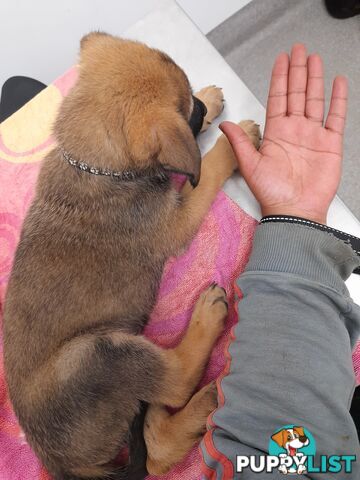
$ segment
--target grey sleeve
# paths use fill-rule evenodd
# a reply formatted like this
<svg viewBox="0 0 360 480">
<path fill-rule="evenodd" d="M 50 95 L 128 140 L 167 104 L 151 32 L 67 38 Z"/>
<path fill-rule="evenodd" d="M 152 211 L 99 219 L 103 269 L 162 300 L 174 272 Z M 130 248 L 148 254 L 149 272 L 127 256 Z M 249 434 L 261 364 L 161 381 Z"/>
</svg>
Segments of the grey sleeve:
<svg viewBox="0 0 360 480">
<path fill-rule="evenodd" d="M 214 479 L 239 479 L 286 478 L 276 467 L 272 473 L 256 473 L 245 467 L 240 474 L 236 470 L 236 456 L 254 456 L 258 459 L 267 455 L 271 436 L 284 426 L 301 426 L 311 433 L 316 442 L 316 454 L 312 470 L 328 468 L 318 462 L 324 462 L 323 456 L 358 456 L 356 461 L 341 459 L 342 471 L 334 474 L 309 471 L 290 478 L 335 479 L 360 480 L 360 449 L 355 426 L 349 413 L 349 409 L 355 386 L 355 378 L 351 355 L 360 331 L 360 309 L 351 299 L 344 282 L 360 262 L 350 246 L 329 234 L 304 226 L 281 223 L 270 223 L 257 226 L 252 253 L 245 271 L 236 282 L 243 296 L 238 305 L 239 321 L 234 330 L 234 337 L 228 349 L 229 357 L 228 373 L 219 384 L 219 407 L 212 417 L 213 426 L 201 444 L 205 476 Z M 345 473 L 345 463 L 352 465 L 352 473 Z"/>
</svg>

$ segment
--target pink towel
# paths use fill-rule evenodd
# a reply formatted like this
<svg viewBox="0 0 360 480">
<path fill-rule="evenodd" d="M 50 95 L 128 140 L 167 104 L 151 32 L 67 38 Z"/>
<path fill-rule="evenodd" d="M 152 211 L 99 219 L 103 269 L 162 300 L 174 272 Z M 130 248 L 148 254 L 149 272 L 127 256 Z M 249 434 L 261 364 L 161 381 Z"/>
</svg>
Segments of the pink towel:
<svg viewBox="0 0 360 480">
<path fill-rule="evenodd" d="M 230 330 L 237 320 L 234 304 L 236 299 L 233 286 L 234 282 L 245 267 L 250 252 L 252 239 L 257 222 L 238 207 L 225 193 L 221 192 L 216 198 L 199 231 L 187 252 L 180 257 L 170 258 L 165 267 L 157 302 L 145 331 L 145 335 L 159 345 L 169 347 L 175 345 L 181 337 L 191 316 L 192 309 L 200 293 L 214 280 L 227 289 L 229 297 L 229 312 L 224 333 L 215 347 L 201 385 L 205 384 L 219 376 L 225 365 L 225 348 L 230 334 Z M 0 126 L 0 259 L 0 318 L 10 271 L 23 220 L 32 198 L 41 159 L 52 147 L 54 141 L 49 134 L 48 120 L 55 114 L 59 101 L 69 90 L 76 80 L 76 70 L 71 70 Z M 2 360 L 0 360 L 0 480 L 46 480 L 51 478 L 29 447 L 12 410 L 6 390 Z M 184 460 L 162 479 L 198 480 L 201 474 L 201 459 L 198 448 L 194 447 Z M 360 342 L 352 359 L 360 382 Z M 29 130 L 29 117 L 38 119 L 30 123 L 33 131 Z M 2 337 L 0 337 L 0 350 L 2 356 Z M 48 114 L 45 120 L 39 112 Z"/>
</svg>

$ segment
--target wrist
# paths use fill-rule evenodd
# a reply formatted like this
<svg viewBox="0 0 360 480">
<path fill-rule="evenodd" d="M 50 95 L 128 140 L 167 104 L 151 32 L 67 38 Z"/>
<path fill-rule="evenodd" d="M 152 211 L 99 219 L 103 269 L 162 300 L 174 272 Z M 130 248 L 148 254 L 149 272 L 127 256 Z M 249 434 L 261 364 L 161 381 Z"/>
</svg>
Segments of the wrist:
<svg viewBox="0 0 360 480">
<path fill-rule="evenodd" d="M 280 207 L 261 207 L 263 217 L 268 216 L 277 215 L 277 216 L 281 215 L 292 216 L 307 219 L 314 222 L 326 225 L 327 221 L 327 215 L 326 213 L 311 211 L 301 208 L 291 207 L 287 206 Z"/>
<path fill-rule="evenodd" d="M 304 226 L 316 230 L 324 232 L 333 236 L 337 239 L 342 241 L 352 248 L 355 254 L 360 258 L 360 238 L 355 236 L 320 223 L 304 218 L 296 216 L 283 214 L 279 215 L 273 214 L 268 216 L 265 216 L 260 220 L 260 224 L 264 225 L 265 224 L 272 225 L 277 224 L 284 225 L 286 224 L 296 226 Z M 357 266 L 353 272 L 360 275 L 360 266 Z"/>
<path fill-rule="evenodd" d="M 266 271 L 287 273 L 307 277 L 317 282 L 330 284 L 337 289 L 342 289 L 344 280 L 348 278 L 352 272 L 356 273 L 360 264 L 360 260 L 350 244 L 328 233 L 328 227 L 322 226 L 324 231 L 319 231 L 315 226 L 302 223 L 290 223 L 279 218 L 278 221 L 271 220 L 267 221 L 262 220 L 260 225 L 256 229 L 252 251 L 245 273 L 256 271 L 266 272 Z"/>
</svg>

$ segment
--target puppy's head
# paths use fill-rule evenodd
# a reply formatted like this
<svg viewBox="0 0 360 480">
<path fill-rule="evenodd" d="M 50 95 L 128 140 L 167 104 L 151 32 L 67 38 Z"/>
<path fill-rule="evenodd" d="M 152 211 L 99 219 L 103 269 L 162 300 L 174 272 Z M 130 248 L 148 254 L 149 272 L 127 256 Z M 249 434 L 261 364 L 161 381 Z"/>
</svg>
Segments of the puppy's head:
<svg viewBox="0 0 360 480">
<path fill-rule="evenodd" d="M 291 450 L 297 449 L 309 444 L 309 440 L 306 435 L 303 427 L 294 426 L 293 428 L 283 429 L 276 433 L 270 437 L 281 447 Z"/>
<path fill-rule="evenodd" d="M 148 47 L 141 43 L 125 40 L 104 33 L 96 32 L 87 35 L 81 40 L 80 63 L 80 71 L 78 81 L 63 103 L 55 127 L 55 133 L 59 142 L 73 157 L 86 162 L 93 163 L 101 161 L 101 165 L 118 170 L 131 168 L 136 169 L 159 167 L 176 172 L 182 172 L 188 176 L 193 185 L 197 185 L 200 174 L 200 152 L 189 125 L 193 106 L 192 94 L 188 79 L 182 70 L 164 53 Z"/>
</svg>

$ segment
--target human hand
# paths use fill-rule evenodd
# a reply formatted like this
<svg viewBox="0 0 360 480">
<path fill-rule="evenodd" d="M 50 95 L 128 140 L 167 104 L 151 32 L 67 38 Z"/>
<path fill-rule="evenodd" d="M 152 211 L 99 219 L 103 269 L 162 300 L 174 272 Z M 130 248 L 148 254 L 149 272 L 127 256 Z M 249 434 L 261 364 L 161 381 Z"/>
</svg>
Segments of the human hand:
<svg viewBox="0 0 360 480">
<path fill-rule="evenodd" d="M 342 145 L 347 103 L 347 81 L 345 77 L 335 77 L 329 111 L 325 124 L 323 126 L 324 108 L 324 86 L 322 61 L 319 55 L 314 54 L 307 57 L 306 50 L 302 44 L 297 44 L 292 47 L 291 58 L 285 53 L 280 54 L 276 59 L 273 69 L 268 100 L 263 143 L 258 152 L 239 126 L 230 122 L 224 122 L 219 126 L 230 142 L 238 160 L 240 171 L 260 204 L 263 215 L 285 214 L 302 217 L 325 224 L 328 208 L 336 193 L 341 178 Z"/>
</svg>

